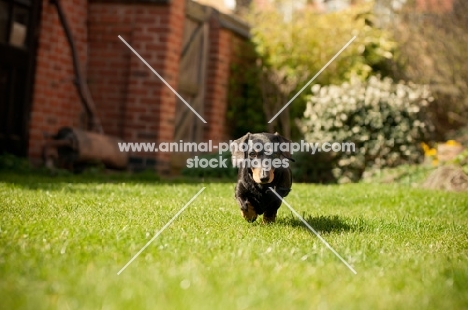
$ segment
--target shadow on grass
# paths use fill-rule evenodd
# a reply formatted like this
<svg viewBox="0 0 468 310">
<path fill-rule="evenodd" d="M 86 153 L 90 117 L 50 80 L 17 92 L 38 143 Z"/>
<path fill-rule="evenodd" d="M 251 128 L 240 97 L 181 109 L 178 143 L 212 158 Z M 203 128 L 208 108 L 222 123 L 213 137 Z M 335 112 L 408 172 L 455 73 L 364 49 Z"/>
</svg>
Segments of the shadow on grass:
<svg viewBox="0 0 468 310">
<path fill-rule="evenodd" d="M 319 233 L 332 233 L 354 231 L 361 231 L 361 225 L 348 224 L 344 219 L 337 215 L 322 216 L 314 217 L 310 215 L 303 215 L 302 216 L 310 226 L 311 226 Z M 298 227 L 302 228 L 307 229 L 303 222 L 291 214 L 290 216 L 283 218 L 277 219 L 277 224 L 281 225 L 285 225 L 293 227 Z"/>
</svg>

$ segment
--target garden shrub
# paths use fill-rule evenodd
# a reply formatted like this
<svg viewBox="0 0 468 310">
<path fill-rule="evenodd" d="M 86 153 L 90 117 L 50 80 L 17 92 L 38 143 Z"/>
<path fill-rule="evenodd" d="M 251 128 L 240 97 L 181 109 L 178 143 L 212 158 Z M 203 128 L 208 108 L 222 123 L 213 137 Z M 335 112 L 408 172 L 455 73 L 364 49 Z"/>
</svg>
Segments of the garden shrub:
<svg viewBox="0 0 468 310">
<path fill-rule="evenodd" d="M 298 152 L 293 154 L 292 158 L 296 161 L 292 163 L 290 161 L 290 167 L 292 171 L 293 177 L 294 182 L 306 182 L 327 184 L 332 183 L 336 183 L 337 181 L 336 177 L 332 174 L 333 167 L 328 153 L 318 153 L 312 154 L 308 152 Z"/>
<path fill-rule="evenodd" d="M 16 156 L 8 153 L 2 153 L 4 154 L 0 154 L 0 171 L 5 171 L 26 172 L 30 172 L 33 168 L 27 159 L 19 157 Z"/>
<path fill-rule="evenodd" d="M 453 161 L 454 164 L 460 166 L 467 175 L 468 175 L 468 149 L 466 149 L 456 157 Z"/>
<path fill-rule="evenodd" d="M 308 101 L 304 117 L 298 124 L 308 142 L 353 142 L 355 146 L 355 152 L 345 152 L 331 153 L 329 159 L 333 168 L 333 173 L 339 182 L 359 181 L 366 168 L 380 168 L 420 162 L 423 157 L 423 151 L 420 145 L 430 137 L 433 127 L 427 115 L 427 107 L 432 98 L 427 86 L 399 83 L 395 83 L 389 78 L 382 78 L 374 76 L 364 83 L 358 79 L 351 79 L 350 83 L 326 86 L 315 85 L 311 88 L 313 94 Z"/>
</svg>

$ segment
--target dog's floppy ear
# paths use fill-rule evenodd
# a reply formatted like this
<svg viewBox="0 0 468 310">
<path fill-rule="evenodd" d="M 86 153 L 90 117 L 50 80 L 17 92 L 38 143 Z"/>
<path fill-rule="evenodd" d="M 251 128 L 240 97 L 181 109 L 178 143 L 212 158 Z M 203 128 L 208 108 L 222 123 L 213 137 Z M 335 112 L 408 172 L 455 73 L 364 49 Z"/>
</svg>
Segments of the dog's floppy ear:
<svg viewBox="0 0 468 310">
<path fill-rule="evenodd" d="M 251 133 L 249 132 L 246 134 L 238 139 L 233 141 L 230 145 L 231 157 L 232 163 L 234 167 L 237 167 L 239 162 L 244 161 L 242 160 L 246 159 L 246 154 L 247 150 L 245 148 L 247 147 L 249 138 Z"/>
<path fill-rule="evenodd" d="M 289 160 L 295 162 L 295 161 L 292 157 L 291 153 L 290 152 L 292 145 L 292 141 L 282 136 L 277 132 L 276 131 L 274 135 L 276 136 L 277 140 L 281 145 L 281 143 L 285 143 L 289 144 L 288 151 L 280 151 L 283 156 Z"/>
</svg>

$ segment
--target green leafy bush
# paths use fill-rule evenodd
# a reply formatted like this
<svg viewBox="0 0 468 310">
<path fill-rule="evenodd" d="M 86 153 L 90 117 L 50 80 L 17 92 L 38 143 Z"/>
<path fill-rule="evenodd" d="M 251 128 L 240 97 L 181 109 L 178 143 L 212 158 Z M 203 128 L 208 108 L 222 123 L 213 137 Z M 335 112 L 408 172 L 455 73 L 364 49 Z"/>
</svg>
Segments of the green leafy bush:
<svg viewBox="0 0 468 310">
<path fill-rule="evenodd" d="M 332 171 L 333 169 L 331 158 L 329 153 L 320 153 L 312 154 L 308 152 L 298 152 L 293 154 L 294 163 L 291 163 L 290 167 L 292 171 L 293 177 L 294 182 L 320 183 L 325 184 L 334 183 L 338 182 Z"/>
<path fill-rule="evenodd" d="M 461 153 L 454 159 L 453 163 L 460 166 L 467 175 L 468 173 L 468 149 L 466 149 Z"/>
<path fill-rule="evenodd" d="M 344 152 L 332 153 L 330 157 L 335 177 L 341 182 L 358 181 L 361 177 L 366 168 L 374 168 L 393 167 L 401 164 L 419 162 L 422 158 L 421 141 L 427 141 L 433 129 L 426 112 L 428 104 L 432 99 L 428 87 L 424 86 L 411 84 L 395 83 L 389 78 L 371 77 L 367 82 L 363 82 L 358 79 L 351 79 L 350 83 L 326 86 L 315 85 L 311 88 L 314 95 L 310 97 L 303 119 L 297 122 L 308 142 L 351 142 L 355 144 L 355 152 Z"/>
<path fill-rule="evenodd" d="M 28 161 L 27 159 L 18 157 L 8 153 L 2 153 L 4 154 L 0 154 L 0 171 L 6 171 L 25 172 L 29 172 L 33 169 L 31 165 Z"/>
</svg>

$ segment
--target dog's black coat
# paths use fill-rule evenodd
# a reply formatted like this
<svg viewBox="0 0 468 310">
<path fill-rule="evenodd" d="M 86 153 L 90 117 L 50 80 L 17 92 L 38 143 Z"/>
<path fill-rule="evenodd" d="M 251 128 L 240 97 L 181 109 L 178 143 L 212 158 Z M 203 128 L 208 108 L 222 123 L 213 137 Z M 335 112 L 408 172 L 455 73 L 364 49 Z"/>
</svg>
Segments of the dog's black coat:
<svg viewBox="0 0 468 310">
<path fill-rule="evenodd" d="M 257 215 L 264 214 L 264 222 L 267 218 L 275 220 L 277 211 L 281 205 L 282 201 L 269 189 L 272 188 L 282 197 L 286 197 L 291 190 L 292 182 L 292 174 L 289 167 L 274 168 L 274 177 L 272 182 L 264 184 L 257 183 L 253 178 L 252 169 L 248 167 L 240 167 L 238 173 L 238 178 L 235 190 L 235 196 L 242 211 L 247 212 L 249 203 L 253 207 Z M 249 140 L 264 143 L 268 142 L 275 143 L 290 143 L 290 141 L 281 136 L 276 133 L 272 134 L 267 133 L 253 134 L 248 133 L 233 143 L 247 143 Z M 262 157 L 271 159 L 280 157 L 292 160 L 289 152 L 279 152 L 279 153 L 268 155 L 263 154 Z M 248 157 L 248 152 L 232 151 L 233 162 L 236 159 Z M 249 221 L 255 221 L 256 217 L 250 220 L 246 218 Z"/>
<path fill-rule="evenodd" d="M 247 203 L 252 204 L 257 214 L 260 215 L 265 213 L 265 216 L 270 217 L 275 216 L 282 202 L 269 188 L 273 188 L 281 197 L 286 197 L 291 189 L 292 179 L 292 175 L 289 168 L 277 168 L 275 171 L 275 176 L 273 182 L 265 184 L 259 184 L 254 181 L 248 168 L 239 169 L 238 180 L 235 190 L 235 196 L 240 206 L 241 210 L 247 210 Z"/>
</svg>

